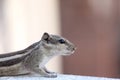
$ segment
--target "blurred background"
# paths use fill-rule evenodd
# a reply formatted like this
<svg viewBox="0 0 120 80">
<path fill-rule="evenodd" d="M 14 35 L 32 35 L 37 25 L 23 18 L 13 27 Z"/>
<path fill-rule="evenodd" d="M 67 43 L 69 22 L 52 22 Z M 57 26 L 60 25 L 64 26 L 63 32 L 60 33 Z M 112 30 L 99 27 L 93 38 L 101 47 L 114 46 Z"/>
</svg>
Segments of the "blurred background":
<svg viewBox="0 0 120 80">
<path fill-rule="evenodd" d="M 50 70 L 55 71 L 60 73 L 71 74 L 82 75 L 91 76 L 112 77 L 120 77 L 120 30 L 119 32 L 120 28 L 119 29 L 120 23 L 120 0 L 0 0 L 0 53 L 10 52 L 20 50 L 25 48 L 31 44 L 37 41 L 39 41 L 43 33 L 46 32 L 54 34 L 61 35 L 65 37 L 75 44 L 77 47 L 75 54 L 65 57 L 57 57 L 51 60 L 47 65 Z"/>
</svg>

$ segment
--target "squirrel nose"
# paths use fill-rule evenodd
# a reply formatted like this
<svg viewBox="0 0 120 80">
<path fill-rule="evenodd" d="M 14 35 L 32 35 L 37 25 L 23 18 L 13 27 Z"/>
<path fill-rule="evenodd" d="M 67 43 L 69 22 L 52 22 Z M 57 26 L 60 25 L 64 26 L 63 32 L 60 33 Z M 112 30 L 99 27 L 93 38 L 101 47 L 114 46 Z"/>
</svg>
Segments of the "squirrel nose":
<svg viewBox="0 0 120 80">
<path fill-rule="evenodd" d="M 76 47 L 75 46 L 71 46 L 72 51 L 75 51 L 76 49 Z"/>
<path fill-rule="evenodd" d="M 76 47 L 73 47 L 73 50 L 76 50 Z"/>
</svg>

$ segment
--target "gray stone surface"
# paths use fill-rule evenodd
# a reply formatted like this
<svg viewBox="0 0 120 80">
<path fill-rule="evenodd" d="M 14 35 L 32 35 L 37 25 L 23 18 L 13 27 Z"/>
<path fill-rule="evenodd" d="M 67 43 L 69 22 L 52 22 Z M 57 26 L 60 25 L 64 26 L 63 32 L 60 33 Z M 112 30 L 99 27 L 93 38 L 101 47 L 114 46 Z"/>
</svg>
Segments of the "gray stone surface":
<svg viewBox="0 0 120 80">
<path fill-rule="evenodd" d="M 107 78 L 99 77 L 94 77 L 86 76 L 72 75 L 63 75 L 59 74 L 57 78 L 48 78 L 36 76 L 21 76 L 7 77 L 0 77 L 0 80 L 120 80 L 120 79 Z"/>
</svg>

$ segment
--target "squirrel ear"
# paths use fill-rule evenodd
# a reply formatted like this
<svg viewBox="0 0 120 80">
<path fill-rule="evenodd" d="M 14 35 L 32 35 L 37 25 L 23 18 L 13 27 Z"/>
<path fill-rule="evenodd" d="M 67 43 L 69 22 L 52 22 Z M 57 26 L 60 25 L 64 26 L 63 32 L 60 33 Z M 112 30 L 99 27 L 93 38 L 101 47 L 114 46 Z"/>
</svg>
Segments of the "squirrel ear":
<svg viewBox="0 0 120 80">
<path fill-rule="evenodd" d="M 49 41 L 50 37 L 50 35 L 49 34 L 45 32 L 42 37 L 42 41 L 43 40 Z"/>
</svg>

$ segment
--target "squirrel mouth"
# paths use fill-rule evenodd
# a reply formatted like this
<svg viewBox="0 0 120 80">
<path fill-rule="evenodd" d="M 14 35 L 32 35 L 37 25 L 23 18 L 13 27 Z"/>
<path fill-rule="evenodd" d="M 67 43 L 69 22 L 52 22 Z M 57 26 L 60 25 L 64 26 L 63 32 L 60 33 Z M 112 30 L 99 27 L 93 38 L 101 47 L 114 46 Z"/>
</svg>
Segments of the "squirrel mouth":
<svg viewBox="0 0 120 80">
<path fill-rule="evenodd" d="M 65 53 L 65 55 L 71 55 L 75 52 L 76 48 L 77 47 L 71 47 L 73 46 L 69 47 L 66 49 L 70 52 Z"/>
<path fill-rule="evenodd" d="M 72 51 L 67 53 L 64 55 L 68 55 L 68 56 L 73 54 L 75 51 L 74 50 Z"/>
</svg>

